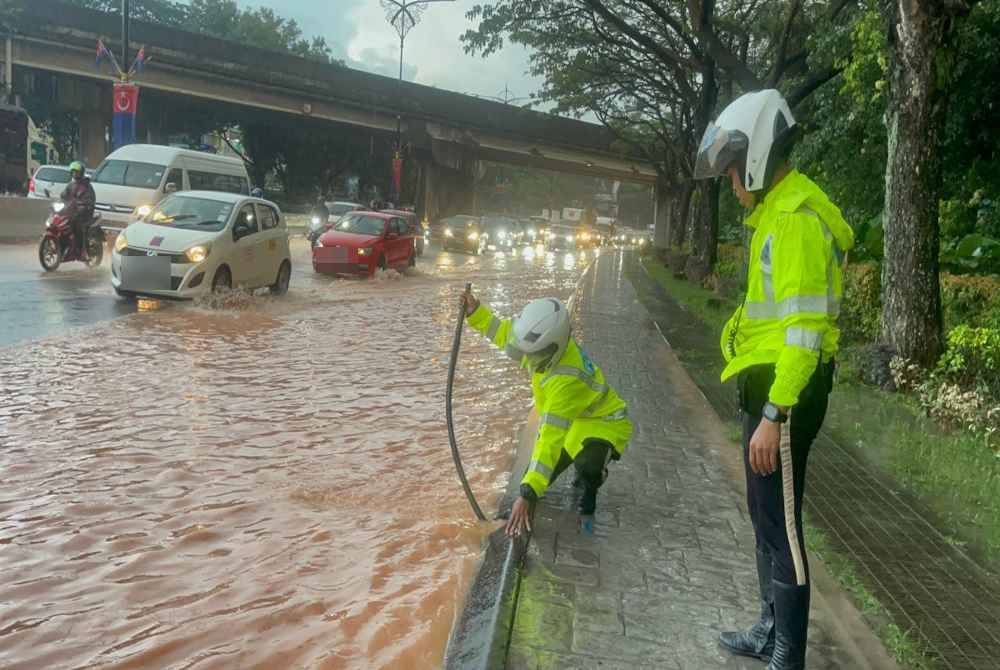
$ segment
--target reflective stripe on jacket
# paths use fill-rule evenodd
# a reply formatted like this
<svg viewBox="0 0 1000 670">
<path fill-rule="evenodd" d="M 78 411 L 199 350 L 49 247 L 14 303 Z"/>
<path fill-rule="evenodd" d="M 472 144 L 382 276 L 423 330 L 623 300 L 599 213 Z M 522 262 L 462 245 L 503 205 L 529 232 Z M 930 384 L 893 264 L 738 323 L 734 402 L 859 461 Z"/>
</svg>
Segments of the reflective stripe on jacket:
<svg viewBox="0 0 1000 670">
<path fill-rule="evenodd" d="M 727 365 L 722 374 L 723 381 L 754 365 L 776 364 L 776 377 L 769 396 L 770 401 L 780 406 L 794 406 L 821 359 L 829 361 L 838 350 L 840 332 L 836 324 L 842 297 L 842 265 L 854 243 L 853 233 L 838 209 L 815 183 L 794 169 L 773 188 L 747 219 L 747 223 L 754 231 L 751 243 L 746 302 L 732 317 L 723 331 L 721 344 Z M 729 344 L 735 329 L 736 334 L 732 349 Z"/>
<path fill-rule="evenodd" d="M 603 439 L 610 443 L 619 455 L 625 451 L 632 432 L 632 425 L 627 416 L 627 405 L 606 382 L 601 371 L 572 338 L 559 361 L 544 372 L 532 374 L 532 389 L 534 404 L 540 418 L 539 428 L 530 463 L 521 483 L 530 486 L 539 497 L 544 495 L 563 450 L 575 459 L 582 448 L 583 441 L 589 438 Z M 496 318 L 482 303 L 468 319 L 469 324 L 516 360 L 520 361 L 521 355 L 511 344 L 512 321 Z"/>
</svg>

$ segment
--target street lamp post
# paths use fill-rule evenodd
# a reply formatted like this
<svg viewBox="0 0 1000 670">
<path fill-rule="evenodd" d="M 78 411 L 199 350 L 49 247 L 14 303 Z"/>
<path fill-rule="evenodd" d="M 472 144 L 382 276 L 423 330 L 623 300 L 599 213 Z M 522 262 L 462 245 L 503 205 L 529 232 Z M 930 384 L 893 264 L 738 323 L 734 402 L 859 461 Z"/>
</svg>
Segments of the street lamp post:
<svg viewBox="0 0 1000 670">
<path fill-rule="evenodd" d="M 440 2 L 452 2 L 456 0 L 380 0 L 388 21 L 396 30 L 400 40 L 399 81 L 403 82 L 403 71 L 405 39 L 411 29 L 417 25 L 428 4 Z M 398 206 L 401 197 L 402 144 L 401 137 L 401 113 L 397 113 L 396 141 L 395 152 L 393 162 L 393 185 Z"/>
</svg>

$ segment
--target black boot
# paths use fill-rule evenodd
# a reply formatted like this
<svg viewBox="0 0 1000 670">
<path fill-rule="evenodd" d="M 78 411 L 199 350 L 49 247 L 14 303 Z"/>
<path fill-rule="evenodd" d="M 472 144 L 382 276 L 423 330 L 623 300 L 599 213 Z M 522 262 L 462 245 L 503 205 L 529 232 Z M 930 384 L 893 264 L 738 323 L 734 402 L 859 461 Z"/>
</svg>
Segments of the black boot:
<svg viewBox="0 0 1000 670">
<path fill-rule="evenodd" d="M 775 643 L 774 603 L 772 585 L 772 567 L 771 554 L 757 549 L 756 556 L 761 605 L 760 620 L 747 631 L 737 632 L 724 632 L 720 634 L 720 645 L 726 650 L 733 654 L 757 658 L 766 662 L 770 659 Z"/>
<path fill-rule="evenodd" d="M 804 670 L 806 650 L 810 597 L 810 585 L 798 586 L 775 581 L 773 585 L 774 594 L 776 631 L 775 648 L 767 670 Z"/>
</svg>

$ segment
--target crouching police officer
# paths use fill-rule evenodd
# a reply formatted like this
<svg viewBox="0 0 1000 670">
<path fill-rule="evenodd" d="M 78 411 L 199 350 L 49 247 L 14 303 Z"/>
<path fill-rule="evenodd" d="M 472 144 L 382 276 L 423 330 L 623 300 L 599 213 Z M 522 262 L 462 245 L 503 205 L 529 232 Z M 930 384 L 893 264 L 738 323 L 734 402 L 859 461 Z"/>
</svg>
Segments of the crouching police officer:
<svg viewBox="0 0 1000 670">
<path fill-rule="evenodd" d="M 601 371 L 571 337 L 570 317 L 566 307 L 558 299 L 547 298 L 530 302 L 515 320 L 500 320 L 468 291 L 463 298 L 469 324 L 524 367 L 531 370 L 534 405 L 540 417 L 540 424 L 530 463 L 521 481 L 520 494 L 514 505 L 505 529 L 509 537 L 518 535 L 525 529 L 530 530 L 530 518 L 533 505 L 564 470 L 573 464 L 577 474 L 574 486 L 582 489 L 579 507 L 582 530 L 592 534 L 597 492 L 606 479 L 608 460 L 618 460 L 626 447 L 632 432 L 632 425 L 627 416 L 627 405 L 606 382 Z"/>
<path fill-rule="evenodd" d="M 810 596 L 809 575 L 802 532 L 801 513 L 808 453 L 825 417 L 840 333 L 836 324 L 842 292 L 841 265 L 854 241 L 851 229 L 823 191 L 807 177 L 789 167 L 787 161 L 798 129 L 786 102 L 775 89 L 745 94 L 729 105 L 706 130 L 696 157 L 695 178 L 729 175 L 736 198 L 751 212 L 745 223 L 752 229 L 746 299 L 722 332 L 722 348 L 727 365 L 722 380 L 737 376 L 741 403 L 748 506 L 755 531 L 757 567 L 761 601 L 761 620 L 747 631 L 721 634 L 720 644 L 732 653 L 769 660 L 768 670 L 804 669 Z"/>
</svg>

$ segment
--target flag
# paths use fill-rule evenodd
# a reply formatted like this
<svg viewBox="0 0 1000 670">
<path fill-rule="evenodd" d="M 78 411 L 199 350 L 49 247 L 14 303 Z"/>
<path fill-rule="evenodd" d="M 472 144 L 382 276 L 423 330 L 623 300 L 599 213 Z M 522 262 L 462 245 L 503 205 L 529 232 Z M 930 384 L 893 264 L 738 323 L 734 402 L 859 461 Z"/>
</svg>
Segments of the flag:
<svg viewBox="0 0 1000 670">
<path fill-rule="evenodd" d="M 98 39 L 97 46 L 96 61 L 95 65 L 99 68 L 102 60 L 106 58 L 110 59 L 110 53 L 104 43 L 102 39 Z"/>
<path fill-rule="evenodd" d="M 146 61 L 148 60 L 145 53 L 145 48 L 143 45 L 140 49 L 136 56 L 136 57 L 132 66 L 130 72 L 139 72 L 141 73 L 144 69 Z"/>
<path fill-rule="evenodd" d="M 135 142 L 135 123 L 138 103 L 139 89 L 137 85 L 121 82 L 115 82 L 113 92 L 113 123 L 112 144 L 115 149 Z"/>
</svg>

